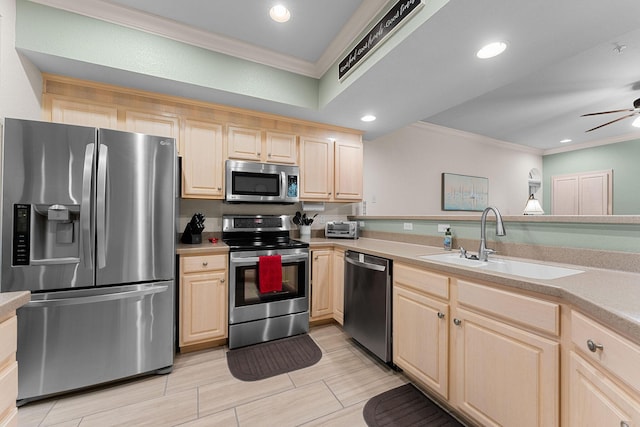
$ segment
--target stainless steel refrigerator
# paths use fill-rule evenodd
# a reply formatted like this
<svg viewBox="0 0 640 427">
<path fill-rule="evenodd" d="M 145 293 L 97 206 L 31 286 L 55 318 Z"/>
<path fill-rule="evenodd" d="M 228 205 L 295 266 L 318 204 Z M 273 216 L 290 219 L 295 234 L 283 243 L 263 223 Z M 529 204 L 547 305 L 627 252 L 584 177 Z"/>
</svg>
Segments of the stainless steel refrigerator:
<svg viewBox="0 0 640 427">
<path fill-rule="evenodd" d="M 31 302 L 17 311 L 18 327 L 19 404 L 49 395 L 149 372 L 165 373 L 172 369 L 174 350 L 174 311 L 176 183 L 176 151 L 174 139 L 110 130 L 5 118 L 2 151 L 2 263 L 0 286 L 2 292 L 28 290 L 32 292 Z"/>
</svg>

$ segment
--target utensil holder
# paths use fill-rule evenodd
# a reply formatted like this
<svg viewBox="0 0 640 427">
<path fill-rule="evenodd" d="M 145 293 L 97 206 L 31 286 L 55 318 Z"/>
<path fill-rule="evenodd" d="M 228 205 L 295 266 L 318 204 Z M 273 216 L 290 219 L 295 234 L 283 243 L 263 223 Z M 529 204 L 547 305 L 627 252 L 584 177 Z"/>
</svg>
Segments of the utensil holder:
<svg viewBox="0 0 640 427">
<path fill-rule="evenodd" d="M 311 231 L 311 226 L 309 225 L 300 225 L 299 228 L 301 237 L 310 237 Z"/>
</svg>

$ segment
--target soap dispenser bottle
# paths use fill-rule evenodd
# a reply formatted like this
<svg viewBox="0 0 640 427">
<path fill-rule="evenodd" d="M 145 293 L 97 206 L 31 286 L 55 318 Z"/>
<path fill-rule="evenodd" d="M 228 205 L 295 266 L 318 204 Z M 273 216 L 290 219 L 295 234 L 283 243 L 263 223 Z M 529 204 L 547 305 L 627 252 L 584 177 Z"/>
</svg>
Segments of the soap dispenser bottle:
<svg viewBox="0 0 640 427">
<path fill-rule="evenodd" d="M 444 250 L 451 251 L 452 249 L 452 234 L 449 227 L 447 229 L 444 236 Z"/>
</svg>

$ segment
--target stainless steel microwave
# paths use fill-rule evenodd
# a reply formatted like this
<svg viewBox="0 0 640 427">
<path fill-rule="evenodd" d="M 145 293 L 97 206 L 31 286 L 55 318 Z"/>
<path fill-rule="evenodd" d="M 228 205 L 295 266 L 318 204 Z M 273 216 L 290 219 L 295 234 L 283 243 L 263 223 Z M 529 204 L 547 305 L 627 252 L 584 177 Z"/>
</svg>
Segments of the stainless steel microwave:
<svg viewBox="0 0 640 427">
<path fill-rule="evenodd" d="M 225 201 L 231 203 L 272 203 L 291 204 L 299 201 L 299 166 L 261 163 L 246 161 L 227 160 L 225 178 Z"/>
</svg>

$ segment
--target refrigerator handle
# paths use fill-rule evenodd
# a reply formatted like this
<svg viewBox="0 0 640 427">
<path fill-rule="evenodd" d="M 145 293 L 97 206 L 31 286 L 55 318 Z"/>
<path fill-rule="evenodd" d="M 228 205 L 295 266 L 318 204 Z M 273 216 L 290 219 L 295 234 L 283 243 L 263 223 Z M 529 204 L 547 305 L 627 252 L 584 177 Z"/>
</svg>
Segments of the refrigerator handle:
<svg viewBox="0 0 640 427">
<path fill-rule="evenodd" d="M 91 203 L 92 181 L 95 145 L 94 143 L 86 145 L 83 172 L 81 208 L 80 222 L 82 237 L 82 247 L 84 266 L 89 269 L 93 264 L 91 242 Z"/>
<path fill-rule="evenodd" d="M 104 268 L 106 265 L 106 212 L 107 180 L 108 158 L 108 147 L 100 143 L 98 161 L 97 184 L 97 210 L 96 214 L 97 256 L 97 264 L 98 268 Z"/>
<path fill-rule="evenodd" d="M 69 305 L 74 305 L 94 303 L 99 303 L 118 300 L 136 298 L 143 298 L 147 296 L 167 291 L 168 285 L 152 285 L 150 286 L 142 286 L 138 289 L 112 293 L 92 295 L 89 296 L 60 298 L 52 298 L 33 300 L 22 307 L 26 308 L 47 307 Z"/>
</svg>

